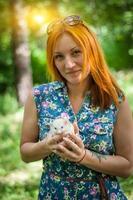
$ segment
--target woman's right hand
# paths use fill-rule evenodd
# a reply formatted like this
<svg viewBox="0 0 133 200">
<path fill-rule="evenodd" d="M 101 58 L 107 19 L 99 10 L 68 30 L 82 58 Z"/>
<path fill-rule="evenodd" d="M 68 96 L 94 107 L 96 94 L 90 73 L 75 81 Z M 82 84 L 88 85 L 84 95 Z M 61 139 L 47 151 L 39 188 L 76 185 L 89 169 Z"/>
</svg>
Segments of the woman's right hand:
<svg viewBox="0 0 133 200">
<path fill-rule="evenodd" d="M 64 133 L 60 134 L 50 135 L 52 134 L 49 135 L 45 138 L 44 139 L 45 150 L 46 148 L 49 153 L 50 155 L 53 151 L 54 153 L 55 148 L 56 150 L 60 142 L 61 143 L 63 140 L 64 134 L 62 134 Z"/>
</svg>

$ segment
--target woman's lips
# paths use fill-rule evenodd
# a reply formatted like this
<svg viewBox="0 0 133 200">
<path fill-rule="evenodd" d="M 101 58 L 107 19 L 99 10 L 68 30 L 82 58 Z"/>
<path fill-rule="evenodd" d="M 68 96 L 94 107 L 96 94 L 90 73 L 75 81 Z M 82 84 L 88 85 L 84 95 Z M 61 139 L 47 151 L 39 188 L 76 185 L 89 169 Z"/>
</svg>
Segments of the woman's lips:
<svg viewBox="0 0 133 200">
<path fill-rule="evenodd" d="M 65 73 L 67 74 L 75 74 L 81 72 L 81 70 L 74 70 L 76 71 L 71 71 Z"/>
</svg>

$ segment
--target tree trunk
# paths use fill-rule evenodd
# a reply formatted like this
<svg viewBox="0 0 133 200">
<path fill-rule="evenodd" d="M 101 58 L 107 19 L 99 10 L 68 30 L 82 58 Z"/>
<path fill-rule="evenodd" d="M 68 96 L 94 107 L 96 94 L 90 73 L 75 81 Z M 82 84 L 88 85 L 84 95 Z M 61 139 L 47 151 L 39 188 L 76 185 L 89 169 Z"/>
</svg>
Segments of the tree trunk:
<svg viewBox="0 0 133 200">
<path fill-rule="evenodd" d="M 30 53 L 28 43 L 28 30 L 26 22 L 24 16 L 25 18 L 25 10 L 22 4 L 22 0 L 10 0 L 11 6 L 11 19 L 12 25 L 11 23 L 12 29 L 12 48 L 13 58 L 15 77 L 15 86 L 18 100 L 21 105 L 24 105 L 25 102 L 28 94 L 32 87 L 32 74 L 30 64 Z"/>
</svg>

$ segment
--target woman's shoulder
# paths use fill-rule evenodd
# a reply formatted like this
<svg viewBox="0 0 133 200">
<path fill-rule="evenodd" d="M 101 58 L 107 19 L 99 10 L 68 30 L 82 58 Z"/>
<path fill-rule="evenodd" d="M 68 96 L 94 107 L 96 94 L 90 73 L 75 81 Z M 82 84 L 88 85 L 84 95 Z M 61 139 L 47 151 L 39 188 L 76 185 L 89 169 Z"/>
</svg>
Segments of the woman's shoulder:
<svg viewBox="0 0 133 200">
<path fill-rule="evenodd" d="M 56 90 L 63 87 L 64 86 L 64 82 L 58 81 L 52 81 L 54 82 L 50 82 L 39 85 L 33 87 L 33 91 L 34 95 L 40 95 L 42 93 L 46 93 L 51 91 Z"/>
</svg>

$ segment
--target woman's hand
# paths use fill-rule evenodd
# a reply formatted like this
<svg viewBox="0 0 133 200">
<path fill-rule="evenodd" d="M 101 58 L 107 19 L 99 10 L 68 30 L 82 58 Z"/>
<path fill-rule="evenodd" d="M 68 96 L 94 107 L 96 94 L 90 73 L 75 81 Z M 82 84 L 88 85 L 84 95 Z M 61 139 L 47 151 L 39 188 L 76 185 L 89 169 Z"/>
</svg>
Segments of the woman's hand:
<svg viewBox="0 0 133 200">
<path fill-rule="evenodd" d="M 63 137 L 63 142 L 62 142 L 58 144 L 53 152 L 59 155 L 61 158 L 66 159 L 67 159 L 74 162 L 78 162 L 84 157 L 85 151 L 84 145 L 82 140 L 78 134 L 70 134 L 69 137 Z"/>
<path fill-rule="evenodd" d="M 63 140 L 64 133 L 63 135 L 63 133 L 61 134 L 49 135 L 44 139 L 44 143 L 45 147 L 49 153 L 49 154 L 53 152 L 53 149 L 54 151 L 57 147 L 58 149 L 59 142 L 60 144 Z"/>
<path fill-rule="evenodd" d="M 80 139 L 79 131 L 78 127 L 76 123 L 73 123 L 74 127 L 75 133 L 72 133 L 67 136 L 68 137 L 63 137 L 63 142 L 60 142 L 53 151 L 55 153 L 61 157 L 63 159 L 67 159 L 74 162 L 78 162 L 83 158 L 85 154 L 85 150 L 83 142 L 81 138 Z"/>
</svg>

